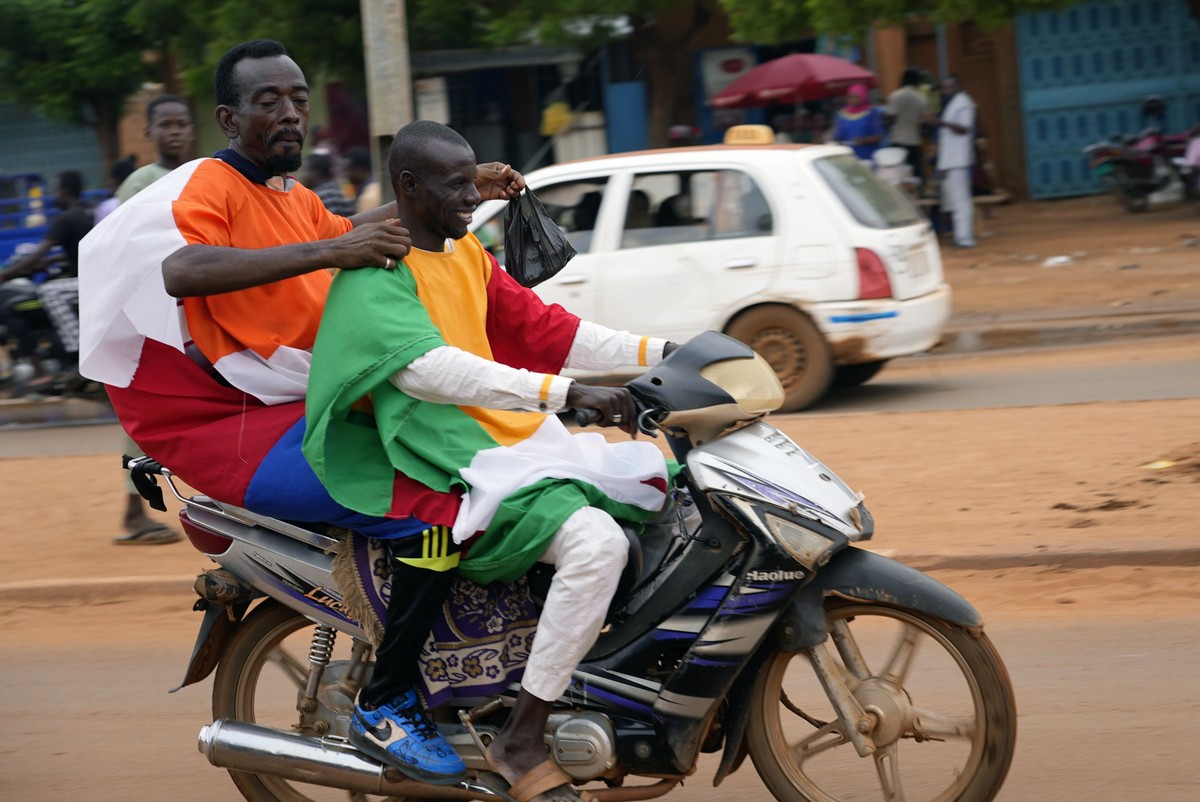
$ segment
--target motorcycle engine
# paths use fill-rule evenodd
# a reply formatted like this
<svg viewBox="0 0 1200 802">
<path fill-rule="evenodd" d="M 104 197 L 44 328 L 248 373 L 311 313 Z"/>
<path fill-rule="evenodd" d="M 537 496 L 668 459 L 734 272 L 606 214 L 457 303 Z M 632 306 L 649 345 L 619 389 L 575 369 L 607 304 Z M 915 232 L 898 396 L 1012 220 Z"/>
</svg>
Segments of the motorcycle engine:
<svg viewBox="0 0 1200 802">
<path fill-rule="evenodd" d="M 547 728 L 547 743 L 554 758 L 563 771 L 575 780 L 584 781 L 616 774 L 615 733 L 611 721 L 603 715 L 592 712 L 556 713 L 551 715 Z"/>
</svg>

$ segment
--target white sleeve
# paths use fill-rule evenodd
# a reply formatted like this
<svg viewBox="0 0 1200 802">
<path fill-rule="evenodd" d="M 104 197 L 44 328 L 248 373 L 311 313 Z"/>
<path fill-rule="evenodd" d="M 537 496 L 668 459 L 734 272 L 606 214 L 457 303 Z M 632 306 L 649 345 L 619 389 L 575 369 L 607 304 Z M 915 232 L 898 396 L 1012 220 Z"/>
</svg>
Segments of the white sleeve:
<svg viewBox="0 0 1200 802">
<path fill-rule="evenodd" d="M 949 116 L 950 121 L 967 128 L 971 130 L 964 134 L 953 133 L 960 136 L 970 136 L 974 134 L 975 120 L 975 105 L 968 101 L 960 104 L 959 108 L 955 109 Z"/>
<path fill-rule="evenodd" d="M 586 370 L 601 370 L 632 366 L 651 366 L 659 364 L 662 360 L 664 347 L 667 340 L 641 336 L 622 331 L 617 331 L 586 321 L 581 321 L 567 359 L 566 368 Z"/>
<path fill-rule="evenodd" d="M 475 406 L 494 409 L 533 411 L 555 413 L 563 410 L 571 380 L 560 376 L 532 372 L 507 366 L 450 346 L 441 346 L 426 353 L 411 362 L 407 367 L 390 377 L 390 382 L 403 392 L 415 398 L 435 403 Z"/>
</svg>

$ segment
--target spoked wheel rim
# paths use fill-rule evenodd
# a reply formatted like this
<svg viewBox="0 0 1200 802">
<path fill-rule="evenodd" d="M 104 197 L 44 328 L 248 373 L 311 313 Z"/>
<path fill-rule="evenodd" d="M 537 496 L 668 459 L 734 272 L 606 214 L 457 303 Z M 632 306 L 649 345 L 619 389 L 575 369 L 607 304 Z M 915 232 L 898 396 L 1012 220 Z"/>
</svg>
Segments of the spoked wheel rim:
<svg viewBox="0 0 1200 802">
<path fill-rule="evenodd" d="M 300 715 L 295 706 L 306 685 L 309 669 L 308 654 L 315 626 L 313 622 L 284 608 L 269 610 L 255 622 L 252 617 L 246 620 L 245 625 L 256 625 L 254 635 L 229 651 L 221 668 L 214 691 L 214 718 L 223 717 L 294 732 L 299 730 Z M 231 772 L 244 795 L 253 800 L 276 800 L 280 802 L 406 802 L 403 798 L 372 795 L 298 782 L 263 774 Z M 335 720 L 323 731 L 308 730 L 305 735 L 345 736 L 352 705 L 352 693 L 358 689 L 350 682 L 341 690 L 333 683 L 348 664 L 352 638 L 339 633 L 331 664 L 319 695 L 323 708 L 336 710 L 336 714 L 324 714 L 324 721 Z"/>
<path fill-rule="evenodd" d="M 884 802 L 945 802 L 990 799 L 998 789 L 1010 761 L 1015 732 L 1001 731 L 1008 726 L 1015 727 L 1015 711 L 1006 675 L 981 666 L 981 653 L 973 648 L 968 634 L 923 617 L 881 606 L 849 605 L 830 610 L 830 649 L 856 700 L 870 717 L 870 733 L 878 748 L 873 756 L 859 757 L 822 690 L 806 653 L 777 654 L 767 666 L 756 694 L 749 741 L 757 768 L 779 799 L 843 802 L 874 799 Z M 988 710 L 1000 705 L 1003 715 Z"/>
</svg>

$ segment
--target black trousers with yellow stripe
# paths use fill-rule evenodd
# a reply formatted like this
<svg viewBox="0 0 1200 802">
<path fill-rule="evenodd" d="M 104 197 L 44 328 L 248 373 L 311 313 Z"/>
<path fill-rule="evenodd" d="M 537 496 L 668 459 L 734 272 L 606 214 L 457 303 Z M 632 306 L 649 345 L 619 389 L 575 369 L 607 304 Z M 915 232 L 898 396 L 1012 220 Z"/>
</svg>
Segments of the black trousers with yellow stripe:
<svg viewBox="0 0 1200 802">
<path fill-rule="evenodd" d="M 392 565 L 392 588 L 382 640 L 376 651 L 375 666 L 371 679 L 359 694 L 359 703 L 371 708 L 390 702 L 416 685 L 419 675 L 418 660 L 433 621 L 442 608 L 458 565 L 460 548 L 452 539 L 449 527 L 436 526 L 423 531 L 421 535 L 388 542 Z"/>
</svg>

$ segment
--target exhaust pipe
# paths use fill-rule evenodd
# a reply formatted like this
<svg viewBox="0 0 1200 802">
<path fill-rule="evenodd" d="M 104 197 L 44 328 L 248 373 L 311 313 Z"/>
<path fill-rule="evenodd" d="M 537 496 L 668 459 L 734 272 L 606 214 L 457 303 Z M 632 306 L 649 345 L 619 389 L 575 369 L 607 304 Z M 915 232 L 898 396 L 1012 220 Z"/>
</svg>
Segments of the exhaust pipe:
<svg viewBox="0 0 1200 802">
<path fill-rule="evenodd" d="M 385 766 L 364 755 L 342 740 L 316 738 L 230 719 L 219 719 L 201 729 L 198 740 L 198 749 L 214 766 L 367 794 L 398 797 L 455 800 L 472 800 L 513 802 L 512 798 L 471 780 L 463 781 L 459 786 L 436 786 L 409 779 L 394 768 Z M 682 778 L 670 778 L 647 785 L 589 789 L 600 802 L 629 802 L 661 797 L 677 786 Z"/>
<path fill-rule="evenodd" d="M 230 719 L 220 719 L 200 729 L 198 748 L 214 766 L 374 795 L 460 800 L 494 800 L 499 797 L 490 790 L 467 780 L 461 786 L 435 786 L 407 778 L 396 769 L 384 766 L 359 752 L 344 741 L 311 737 Z"/>
</svg>

